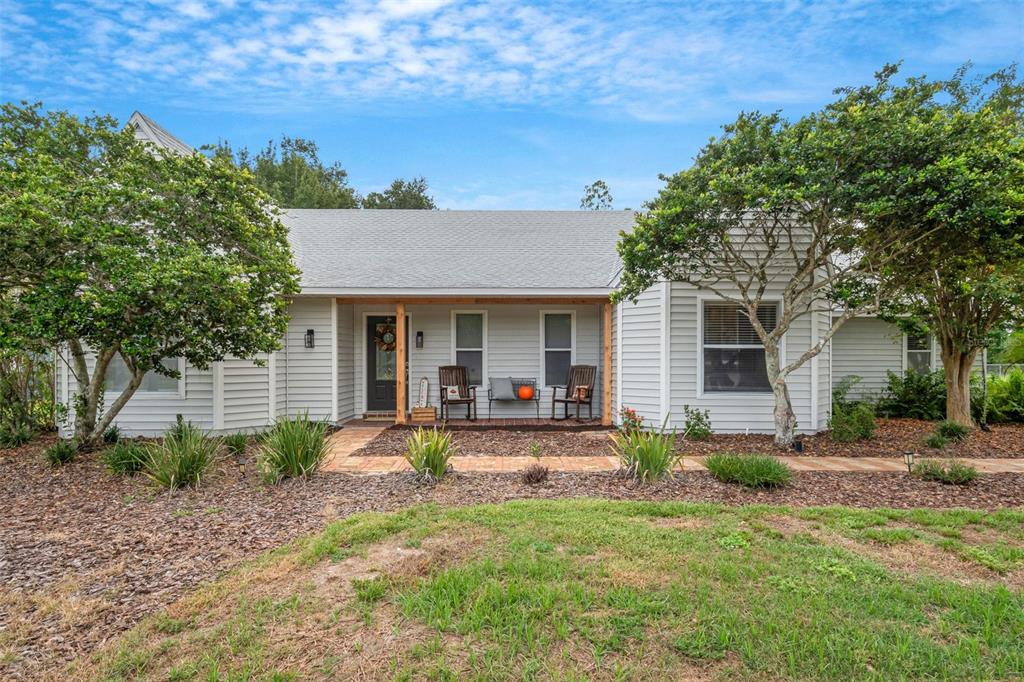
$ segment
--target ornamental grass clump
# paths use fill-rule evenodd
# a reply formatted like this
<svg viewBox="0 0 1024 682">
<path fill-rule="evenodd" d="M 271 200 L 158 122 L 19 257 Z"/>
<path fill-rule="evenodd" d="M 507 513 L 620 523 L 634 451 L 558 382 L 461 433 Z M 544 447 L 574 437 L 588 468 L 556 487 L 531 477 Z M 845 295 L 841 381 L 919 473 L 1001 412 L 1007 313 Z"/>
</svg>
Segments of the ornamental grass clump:
<svg viewBox="0 0 1024 682">
<path fill-rule="evenodd" d="M 949 420 L 944 420 L 937 425 L 936 429 L 936 433 L 949 441 L 956 442 L 960 442 L 967 439 L 971 430 L 961 423 Z"/>
<path fill-rule="evenodd" d="M 146 457 L 143 469 L 149 479 L 158 485 L 171 490 L 188 487 L 197 487 L 212 469 L 217 460 L 217 454 L 221 445 L 220 438 L 210 438 L 199 428 L 188 422 L 180 422 L 167 432 L 161 442 L 148 445 Z"/>
<path fill-rule="evenodd" d="M 450 469 L 449 462 L 455 451 L 455 447 L 452 442 L 452 434 L 442 429 L 427 429 L 420 427 L 413 432 L 406 442 L 407 448 L 404 456 L 419 478 L 427 482 L 435 482 L 443 478 Z"/>
<path fill-rule="evenodd" d="M 102 459 L 107 468 L 114 474 L 131 476 L 143 470 L 147 457 L 147 449 L 140 443 L 122 439 L 103 453 Z"/>
<path fill-rule="evenodd" d="M 325 421 L 310 420 L 308 414 L 304 413 L 293 418 L 280 420 L 262 436 L 257 461 L 261 480 L 268 484 L 275 484 L 286 478 L 307 478 L 315 473 L 327 455 L 328 449 L 327 437 L 328 425 Z"/>
<path fill-rule="evenodd" d="M 223 443 L 227 454 L 236 458 L 244 455 L 249 442 L 249 436 L 244 433 L 229 434 L 223 437 Z"/>
<path fill-rule="evenodd" d="M 715 478 L 724 483 L 734 483 L 753 488 L 776 488 L 784 485 L 792 479 L 792 471 L 788 466 L 774 457 L 758 455 L 744 455 L 725 453 L 719 453 L 708 456 L 703 464 Z"/>
<path fill-rule="evenodd" d="M 952 459 L 945 462 L 932 459 L 922 461 L 914 465 L 913 474 L 925 481 L 935 481 L 949 485 L 966 485 L 975 480 L 979 475 L 977 469 L 958 460 Z"/>
<path fill-rule="evenodd" d="M 45 455 L 48 462 L 52 467 L 57 467 L 62 466 L 72 461 L 76 456 L 78 449 L 77 444 L 71 440 L 59 440 L 45 450 Z"/>
<path fill-rule="evenodd" d="M 35 435 L 33 429 L 27 424 L 21 422 L 16 424 L 0 425 L 0 448 L 10 448 L 19 447 L 31 441 Z"/>
<path fill-rule="evenodd" d="M 676 432 L 666 433 L 664 423 L 660 431 L 649 431 L 639 430 L 618 432 L 612 436 L 613 447 L 619 458 L 622 471 L 628 476 L 642 483 L 658 480 L 671 475 L 674 469 L 682 466 L 682 458 L 675 450 Z"/>
</svg>

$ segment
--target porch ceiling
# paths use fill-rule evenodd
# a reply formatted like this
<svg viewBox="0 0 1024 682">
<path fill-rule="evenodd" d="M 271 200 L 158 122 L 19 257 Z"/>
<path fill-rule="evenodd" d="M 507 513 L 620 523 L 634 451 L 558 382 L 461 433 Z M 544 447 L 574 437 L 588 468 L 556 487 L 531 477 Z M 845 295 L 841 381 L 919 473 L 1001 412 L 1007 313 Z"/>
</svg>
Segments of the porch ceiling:
<svg viewBox="0 0 1024 682">
<path fill-rule="evenodd" d="M 585 305 L 609 303 L 608 295 L 583 295 L 517 296 L 470 296 L 455 294 L 451 295 L 417 295 L 381 296 L 377 295 L 336 297 L 337 303 L 361 303 L 397 305 L 401 303 L 406 305 L 425 304 L 488 305 L 493 304 L 528 304 L 545 305 L 555 303 L 573 305 Z"/>
</svg>

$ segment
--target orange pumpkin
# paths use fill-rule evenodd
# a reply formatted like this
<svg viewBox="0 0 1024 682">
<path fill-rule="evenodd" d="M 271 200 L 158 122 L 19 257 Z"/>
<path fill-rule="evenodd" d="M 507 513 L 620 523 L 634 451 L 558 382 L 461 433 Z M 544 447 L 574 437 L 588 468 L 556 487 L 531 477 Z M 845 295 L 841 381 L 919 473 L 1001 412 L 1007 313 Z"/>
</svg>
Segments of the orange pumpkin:
<svg viewBox="0 0 1024 682">
<path fill-rule="evenodd" d="M 534 395 L 534 388 L 530 385 L 521 385 L 518 389 L 517 395 L 520 400 L 529 400 L 533 399 Z"/>
</svg>

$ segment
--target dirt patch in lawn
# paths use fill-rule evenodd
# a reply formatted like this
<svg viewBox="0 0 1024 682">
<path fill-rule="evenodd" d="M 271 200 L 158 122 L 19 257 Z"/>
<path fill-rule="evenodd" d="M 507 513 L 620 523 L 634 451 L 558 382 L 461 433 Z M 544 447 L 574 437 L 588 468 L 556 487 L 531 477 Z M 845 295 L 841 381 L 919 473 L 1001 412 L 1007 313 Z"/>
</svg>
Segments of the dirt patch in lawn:
<svg viewBox="0 0 1024 682">
<path fill-rule="evenodd" d="M 900 457 L 907 450 L 917 450 L 922 456 L 972 458 L 1024 458 L 1024 425 L 1014 424 L 993 425 L 990 432 L 975 430 L 965 442 L 951 444 L 941 451 L 924 447 L 923 441 L 935 428 L 935 422 L 908 419 L 880 419 L 873 439 L 851 443 L 835 443 L 827 432 L 803 437 L 804 453 L 796 453 L 791 448 L 776 446 L 769 434 L 715 434 L 705 441 L 677 440 L 677 451 L 687 455 L 704 455 L 720 452 L 752 453 L 787 456 Z M 609 437 L 612 431 L 606 428 L 591 428 L 583 431 L 566 429 L 523 430 L 516 427 L 499 429 L 483 427 L 470 430 L 460 427 L 451 429 L 454 443 L 460 456 L 528 456 L 533 454 L 532 446 L 537 443 L 543 456 L 606 456 L 614 454 Z M 409 432 L 409 427 L 393 427 L 384 431 L 351 456 L 400 456 L 404 453 Z"/>
<path fill-rule="evenodd" d="M 305 482 L 291 481 L 270 488 L 260 486 L 252 471 L 242 475 L 228 465 L 198 490 L 169 494 L 152 489 L 142 478 L 118 478 L 105 471 L 96 454 L 87 455 L 62 468 L 51 470 L 42 457 L 43 442 L 29 447 L 0 452 L 0 496 L 6 508 L 0 516 L 0 679 L 37 679 L 62 668 L 67 661 L 90 652 L 150 614 L 256 555 L 322 528 L 327 521 L 365 511 L 389 511 L 424 502 L 453 506 L 531 498 L 593 497 L 632 500 L 679 500 L 736 504 L 991 508 L 1024 505 L 1024 476 L 1015 474 L 985 475 L 969 486 L 945 486 L 894 473 L 798 473 L 790 485 L 776 491 L 753 491 L 719 482 L 704 472 L 688 472 L 671 480 L 642 486 L 614 474 L 552 472 L 545 484 L 522 484 L 519 473 L 457 473 L 434 485 L 418 484 L 409 473 L 368 476 L 325 474 Z M 422 548 L 435 557 L 455 553 L 458 548 L 450 545 L 435 553 L 425 539 Z"/>
</svg>

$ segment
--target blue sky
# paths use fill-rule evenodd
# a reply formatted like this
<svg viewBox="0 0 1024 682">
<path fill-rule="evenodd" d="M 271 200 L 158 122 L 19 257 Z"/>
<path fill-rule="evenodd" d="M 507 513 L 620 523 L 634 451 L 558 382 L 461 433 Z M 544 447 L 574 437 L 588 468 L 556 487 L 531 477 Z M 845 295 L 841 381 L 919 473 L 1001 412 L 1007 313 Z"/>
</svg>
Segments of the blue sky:
<svg viewBox="0 0 1024 682">
<path fill-rule="evenodd" d="M 338 3 L 225 0 L 158 0 L 149 2 L 0 0 L 0 100 L 42 100 L 48 108 L 109 113 L 123 120 L 137 108 L 186 141 L 196 146 L 221 139 L 255 148 L 283 133 L 317 140 L 325 161 L 340 160 L 361 193 L 382 188 L 394 177 L 426 176 L 442 208 L 576 208 L 584 185 L 600 177 L 610 185 L 617 208 L 639 207 L 661 186 L 656 175 L 686 168 L 701 145 L 741 110 L 780 110 L 795 117 L 830 100 L 833 87 L 866 82 L 882 64 L 903 59 L 905 73 L 943 77 L 969 59 L 983 72 L 1021 60 L 1024 43 L 1024 0 L 978 2 L 841 0 L 760 2 L 536 2 L 413 0 Z"/>
</svg>

